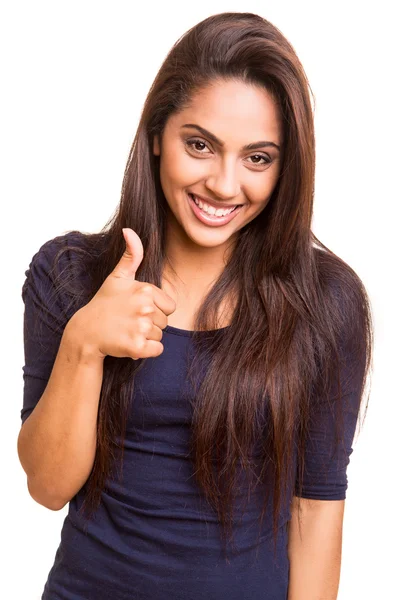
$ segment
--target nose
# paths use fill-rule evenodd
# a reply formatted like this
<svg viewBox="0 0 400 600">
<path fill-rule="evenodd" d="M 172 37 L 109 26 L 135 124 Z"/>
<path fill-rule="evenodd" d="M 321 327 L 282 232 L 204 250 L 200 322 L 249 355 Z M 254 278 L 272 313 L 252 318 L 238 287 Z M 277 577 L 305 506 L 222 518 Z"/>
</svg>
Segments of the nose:
<svg viewBox="0 0 400 600">
<path fill-rule="evenodd" d="M 218 169 L 207 177 L 205 184 L 207 188 L 211 191 L 214 196 L 222 200 L 228 201 L 233 198 L 237 197 L 240 193 L 241 186 L 236 172 L 235 165 L 226 165 Z"/>
</svg>

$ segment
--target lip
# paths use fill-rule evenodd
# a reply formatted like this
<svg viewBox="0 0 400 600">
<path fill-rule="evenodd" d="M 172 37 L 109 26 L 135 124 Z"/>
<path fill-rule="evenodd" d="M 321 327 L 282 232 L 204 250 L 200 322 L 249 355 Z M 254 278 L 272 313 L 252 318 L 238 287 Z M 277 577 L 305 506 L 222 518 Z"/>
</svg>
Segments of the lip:
<svg viewBox="0 0 400 600">
<path fill-rule="evenodd" d="M 209 215 L 205 215 L 196 204 L 189 193 L 187 194 L 188 201 L 191 207 L 194 214 L 198 220 L 205 224 L 209 226 L 218 227 L 226 224 L 233 220 L 242 209 L 243 205 L 240 206 L 231 213 L 224 217 L 217 217 Z"/>
<path fill-rule="evenodd" d="M 189 192 L 187 193 L 194 195 L 196 198 L 205 202 L 216 209 L 222 208 L 223 209 L 228 209 L 233 207 L 238 205 L 234 204 L 225 204 L 217 202 L 217 203 L 207 198 L 197 194 L 195 193 Z"/>
</svg>

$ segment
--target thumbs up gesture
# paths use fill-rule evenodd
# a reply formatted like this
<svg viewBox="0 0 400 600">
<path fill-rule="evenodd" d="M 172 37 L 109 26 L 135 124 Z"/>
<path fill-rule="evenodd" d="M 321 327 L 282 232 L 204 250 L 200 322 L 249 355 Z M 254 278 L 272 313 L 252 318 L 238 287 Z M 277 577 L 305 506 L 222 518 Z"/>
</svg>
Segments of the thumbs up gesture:
<svg viewBox="0 0 400 600">
<path fill-rule="evenodd" d="M 167 317 L 176 310 L 175 301 L 161 289 L 152 284 L 135 280 L 136 272 L 143 259 L 143 245 L 138 235 L 131 228 L 122 230 L 127 247 L 119 261 L 90 302 L 73 315 L 75 319 L 75 330 L 96 355 L 103 358 L 107 355 L 118 357 L 129 357 L 133 359 L 153 357 L 159 356 L 163 352 L 162 331 L 168 324 Z"/>
</svg>

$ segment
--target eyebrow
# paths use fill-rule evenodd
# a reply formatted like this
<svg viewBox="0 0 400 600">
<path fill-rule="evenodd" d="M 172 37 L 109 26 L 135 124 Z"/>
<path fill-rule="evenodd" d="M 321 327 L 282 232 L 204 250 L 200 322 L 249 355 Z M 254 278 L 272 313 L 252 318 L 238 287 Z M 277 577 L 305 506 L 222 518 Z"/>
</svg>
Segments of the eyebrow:
<svg viewBox="0 0 400 600">
<path fill-rule="evenodd" d="M 208 137 L 216 144 L 221 147 L 224 147 L 225 143 L 220 140 L 215 135 L 204 128 L 196 124 L 185 124 L 180 128 L 194 128 L 201 132 L 204 136 Z M 242 147 L 242 150 L 255 150 L 262 147 L 273 147 L 280 151 L 280 146 L 270 141 L 259 141 L 257 142 L 251 143 Z"/>
</svg>

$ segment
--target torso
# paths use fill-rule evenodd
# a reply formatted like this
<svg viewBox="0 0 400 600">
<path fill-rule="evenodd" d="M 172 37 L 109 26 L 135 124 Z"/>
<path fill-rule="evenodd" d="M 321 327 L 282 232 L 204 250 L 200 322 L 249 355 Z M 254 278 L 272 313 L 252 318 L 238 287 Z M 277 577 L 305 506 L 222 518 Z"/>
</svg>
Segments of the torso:
<svg viewBox="0 0 400 600">
<path fill-rule="evenodd" d="M 174 313 L 170 314 L 168 317 L 168 325 L 175 327 L 180 329 L 193 331 L 195 328 L 195 310 L 184 307 L 179 308 L 178 306 Z M 219 321 L 218 328 L 229 326 L 231 323 L 231 319 L 227 319 Z"/>
<path fill-rule="evenodd" d="M 195 328 L 194 324 L 196 314 L 208 291 L 207 289 L 203 294 L 192 295 L 180 293 L 167 282 L 164 278 L 162 281 L 162 288 L 167 294 L 173 298 L 176 303 L 176 310 L 168 316 L 168 325 L 181 329 L 193 331 Z M 228 301 L 224 300 L 221 304 L 219 310 L 219 319 L 218 328 L 229 326 L 231 323 L 233 312 L 233 306 L 228 307 Z"/>
</svg>

